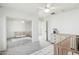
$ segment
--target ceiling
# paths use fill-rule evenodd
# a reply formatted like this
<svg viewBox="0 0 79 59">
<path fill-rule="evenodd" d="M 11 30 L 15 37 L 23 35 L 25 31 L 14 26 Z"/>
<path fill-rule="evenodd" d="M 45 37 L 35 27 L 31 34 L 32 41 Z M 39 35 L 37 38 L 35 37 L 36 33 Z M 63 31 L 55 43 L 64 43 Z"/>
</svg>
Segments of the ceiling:
<svg viewBox="0 0 79 59">
<path fill-rule="evenodd" d="M 38 15 L 39 12 L 39 7 L 41 7 L 44 8 L 46 6 L 47 3 L 0 3 L 0 5 L 1 7 L 8 7 L 8 8 L 12 8 L 13 9 L 19 10 L 22 11 L 30 15 L 32 15 L 32 16 L 35 15 L 35 16 Z M 51 3 L 52 6 L 54 6 L 56 8 L 56 12 L 63 12 L 63 11 L 71 10 L 72 9 L 78 8 L 79 4 L 78 3 Z M 50 3 L 49 4 L 50 4 Z"/>
</svg>

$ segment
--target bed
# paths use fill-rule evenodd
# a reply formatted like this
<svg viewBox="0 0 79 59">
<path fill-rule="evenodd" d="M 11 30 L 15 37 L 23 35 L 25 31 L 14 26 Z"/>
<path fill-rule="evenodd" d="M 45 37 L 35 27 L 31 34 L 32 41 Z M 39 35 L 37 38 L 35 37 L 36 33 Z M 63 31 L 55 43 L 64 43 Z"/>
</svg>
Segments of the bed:
<svg viewBox="0 0 79 59">
<path fill-rule="evenodd" d="M 32 37 L 32 32 L 30 31 L 28 32 L 14 32 L 15 37 Z"/>
</svg>

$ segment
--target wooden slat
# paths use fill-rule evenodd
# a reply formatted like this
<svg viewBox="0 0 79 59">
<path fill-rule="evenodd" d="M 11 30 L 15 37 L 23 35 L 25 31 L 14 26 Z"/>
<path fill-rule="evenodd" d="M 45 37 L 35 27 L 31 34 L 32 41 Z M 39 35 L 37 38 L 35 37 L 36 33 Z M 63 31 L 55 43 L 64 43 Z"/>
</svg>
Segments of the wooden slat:
<svg viewBox="0 0 79 59">
<path fill-rule="evenodd" d="M 77 49 L 71 49 L 70 44 L 72 38 L 76 39 L 74 37 L 77 35 L 68 35 L 70 36 L 66 38 L 60 42 L 54 45 L 56 46 L 54 47 L 55 49 L 54 53 L 55 51 L 55 55 L 67 55 L 69 51 L 71 51 L 73 55 L 73 53 L 75 53 L 79 54 L 79 51 L 75 50 Z M 62 35 L 61 33 L 60 37 Z M 65 34 L 64 33 L 64 35 L 65 35 Z"/>
</svg>

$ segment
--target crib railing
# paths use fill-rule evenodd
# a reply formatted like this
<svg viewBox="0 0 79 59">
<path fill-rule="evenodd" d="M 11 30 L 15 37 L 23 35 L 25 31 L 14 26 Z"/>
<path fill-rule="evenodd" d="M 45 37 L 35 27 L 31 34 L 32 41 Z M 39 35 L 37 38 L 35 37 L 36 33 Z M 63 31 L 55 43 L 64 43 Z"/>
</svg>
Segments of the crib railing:
<svg viewBox="0 0 79 59">
<path fill-rule="evenodd" d="M 66 34 L 69 36 L 65 37 L 65 39 L 62 39 L 62 35 L 60 34 L 58 35 L 61 37 L 59 42 L 54 44 L 54 54 L 57 55 L 72 55 L 77 54 L 78 56 L 79 52 L 77 49 L 76 40 L 76 35 L 70 35 Z M 66 36 L 65 34 L 64 36 Z"/>
</svg>

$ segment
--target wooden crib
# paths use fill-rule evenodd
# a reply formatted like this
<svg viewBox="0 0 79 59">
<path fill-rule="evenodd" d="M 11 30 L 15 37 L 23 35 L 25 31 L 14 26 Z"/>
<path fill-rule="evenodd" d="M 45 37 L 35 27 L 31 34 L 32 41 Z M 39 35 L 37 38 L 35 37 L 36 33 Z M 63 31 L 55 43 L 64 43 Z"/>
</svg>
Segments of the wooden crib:
<svg viewBox="0 0 79 59">
<path fill-rule="evenodd" d="M 59 42 L 55 44 L 54 45 L 54 54 L 57 55 L 74 55 L 74 54 L 78 55 L 79 54 L 79 50 L 78 52 L 76 45 L 77 47 L 76 42 L 76 35 L 67 35 L 69 36 L 64 39 L 65 40 L 60 39 L 60 42 Z M 59 34 L 60 36 L 61 38 L 61 34 Z"/>
</svg>

